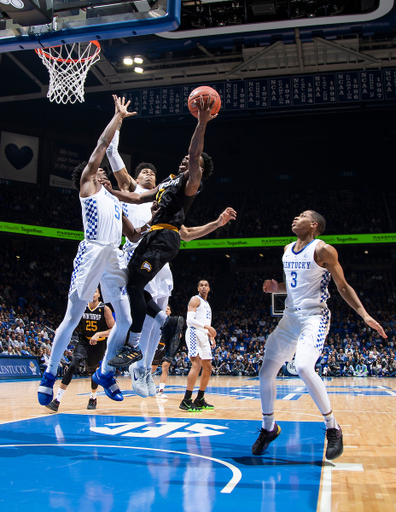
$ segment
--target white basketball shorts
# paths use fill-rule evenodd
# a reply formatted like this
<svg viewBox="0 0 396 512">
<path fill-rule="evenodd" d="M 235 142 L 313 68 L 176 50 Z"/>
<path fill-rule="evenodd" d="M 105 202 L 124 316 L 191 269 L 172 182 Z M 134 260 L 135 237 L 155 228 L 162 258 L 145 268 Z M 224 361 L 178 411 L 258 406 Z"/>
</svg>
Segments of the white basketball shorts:
<svg viewBox="0 0 396 512">
<path fill-rule="evenodd" d="M 330 327 L 330 309 L 318 307 L 304 310 L 292 311 L 285 310 L 283 317 L 274 331 L 269 336 L 266 342 L 265 349 L 265 357 L 273 360 L 292 361 L 293 356 L 298 346 L 306 344 L 318 350 L 318 357 L 322 351 L 324 343 Z"/>
<path fill-rule="evenodd" d="M 72 273 L 69 296 L 76 290 L 79 298 L 88 302 L 92 301 L 93 295 L 100 282 L 101 287 L 103 302 L 111 302 L 121 300 L 126 293 L 127 272 L 124 262 L 124 256 L 121 250 L 112 245 L 100 245 L 90 241 L 83 240 L 79 245 L 77 254 L 73 263 L 74 269 Z"/>
<path fill-rule="evenodd" d="M 199 330 L 194 327 L 188 327 L 186 331 L 185 337 L 188 350 L 188 357 L 195 357 L 199 355 L 202 360 L 212 360 L 212 355 L 211 346 L 208 335 L 204 332 Z"/>
<path fill-rule="evenodd" d="M 170 268 L 169 264 L 167 263 L 146 286 L 145 290 L 149 292 L 155 301 L 160 298 L 172 296 L 171 295 L 173 288 L 173 277 Z"/>
</svg>

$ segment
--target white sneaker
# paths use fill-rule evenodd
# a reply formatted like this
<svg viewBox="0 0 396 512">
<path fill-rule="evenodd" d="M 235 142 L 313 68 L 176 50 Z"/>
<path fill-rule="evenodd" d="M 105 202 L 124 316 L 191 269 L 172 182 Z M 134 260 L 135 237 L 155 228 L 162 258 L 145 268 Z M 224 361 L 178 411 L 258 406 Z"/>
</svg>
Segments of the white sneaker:
<svg viewBox="0 0 396 512">
<path fill-rule="evenodd" d="M 149 368 L 148 370 L 147 368 L 146 382 L 148 391 L 148 395 L 152 397 L 156 396 L 156 386 L 152 376 L 151 368 Z"/>
<path fill-rule="evenodd" d="M 130 375 L 131 373 L 132 387 L 133 389 L 138 396 L 145 398 L 149 396 L 146 379 L 146 375 L 147 369 L 138 367 L 136 362 L 130 365 L 129 369 Z"/>
<path fill-rule="evenodd" d="M 156 394 L 156 399 L 168 399 L 168 396 L 164 394 L 163 390 L 159 390 Z"/>
</svg>

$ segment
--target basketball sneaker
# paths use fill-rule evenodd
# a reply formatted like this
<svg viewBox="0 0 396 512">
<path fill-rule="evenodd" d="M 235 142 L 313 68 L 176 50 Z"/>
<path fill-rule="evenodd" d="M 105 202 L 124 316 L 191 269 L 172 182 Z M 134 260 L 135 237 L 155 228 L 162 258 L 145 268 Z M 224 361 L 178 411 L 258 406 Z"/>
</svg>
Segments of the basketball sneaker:
<svg viewBox="0 0 396 512">
<path fill-rule="evenodd" d="M 53 388 L 56 378 L 55 376 L 48 372 L 44 372 L 43 376 L 40 382 L 38 390 L 38 400 L 41 405 L 46 406 L 52 402 L 53 398 Z"/>
<path fill-rule="evenodd" d="M 196 398 L 193 403 L 194 403 L 194 405 L 200 409 L 206 409 L 213 410 L 214 408 L 214 406 L 210 404 L 207 403 L 204 398 L 200 399 Z"/>
<path fill-rule="evenodd" d="M 95 398 L 89 398 L 89 401 L 87 407 L 88 410 L 92 410 L 96 409 L 97 405 L 97 399 Z"/>
<path fill-rule="evenodd" d="M 102 386 L 104 390 L 106 395 L 113 400 L 118 401 L 123 401 L 123 396 L 121 391 L 114 376 L 114 372 L 110 372 L 106 374 L 102 374 L 101 367 L 99 367 L 92 376 L 92 380 L 97 384 Z"/>
<path fill-rule="evenodd" d="M 147 368 L 139 368 L 135 362 L 130 365 L 129 370 L 131 377 L 132 383 L 132 387 L 136 394 L 142 398 L 146 398 L 149 396 L 149 392 L 147 382 Z M 151 372 L 151 367 L 150 370 Z"/>
<path fill-rule="evenodd" d="M 121 368 L 129 366 L 133 363 L 142 359 L 143 355 L 139 346 L 138 348 L 134 348 L 128 345 L 126 345 L 117 351 L 116 356 L 111 359 L 108 364 L 116 368 Z"/>
<path fill-rule="evenodd" d="M 189 412 L 200 412 L 204 409 L 200 408 L 198 408 L 193 402 L 191 398 L 189 399 L 183 399 L 178 408 Z"/>
<path fill-rule="evenodd" d="M 335 459 L 342 455 L 343 451 L 343 437 L 341 427 L 337 428 L 331 428 L 326 430 L 326 435 L 328 443 L 326 450 L 326 459 L 331 460 Z"/>
<path fill-rule="evenodd" d="M 55 399 L 49 404 L 45 406 L 53 412 L 58 412 L 59 407 L 60 403 L 57 399 Z"/>
<path fill-rule="evenodd" d="M 173 357 L 177 351 L 180 343 L 180 338 L 184 324 L 184 318 L 180 316 L 168 316 L 166 322 L 161 328 L 162 337 L 165 344 L 165 356 L 169 358 Z"/>
<path fill-rule="evenodd" d="M 268 431 L 263 428 L 259 429 L 259 435 L 256 441 L 252 447 L 252 455 L 260 455 L 266 450 L 270 443 L 276 439 L 280 435 L 281 431 L 280 426 L 275 423 L 274 430 Z"/>
<path fill-rule="evenodd" d="M 168 399 L 168 396 L 164 394 L 164 391 L 163 390 L 159 390 L 156 394 L 156 399 Z"/>
<path fill-rule="evenodd" d="M 156 397 L 156 386 L 152 376 L 151 368 L 147 369 L 146 382 L 148 390 L 148 396 L 154 397 L 155 395 Z"/>
</svg>

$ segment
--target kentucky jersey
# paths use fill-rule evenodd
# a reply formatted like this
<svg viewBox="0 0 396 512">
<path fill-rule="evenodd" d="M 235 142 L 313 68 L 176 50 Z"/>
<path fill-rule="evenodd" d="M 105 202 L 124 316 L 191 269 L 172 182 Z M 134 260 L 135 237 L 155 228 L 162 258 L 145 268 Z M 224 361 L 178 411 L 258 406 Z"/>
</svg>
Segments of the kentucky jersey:
<svg viewBox="0 0 396 512">
<path fill-rule="evenodd" d="M 106 322 L 104 313 L 105 309 L 105 303 L 99 303 L 95 309 L 91 310 L 88 304 L 80 321 L 80 326 L 82 329 L 83 336 L 88 339 L 89 339 L 98 332 L 102 332 L 108 330 L 108 327 Z M 102 337 L 97 341 L 101 341 L 106 338 Z"/>
<path fill-rule="evenodd" d="M 196 196 L 186 196 L 184 192 L 185 181 L 187 178 L 185 173 L 177 175 L 171 175 L 160 183 L 156 198 L 159 209 L 155 216 L 154 216 L 152 224 L 169 224 L 179 229 L 180 229 L 183 224 L 188 211 Z"/>
<path fill-rule="evenodd" d="M 211 308 L 208 302 L 203 299 L 200 295 L 196 295 L 200 301 L 200 303 L 196 310 L 194 317 L 194 318 L 200 322 L 204 325 L 208 325 L 211 326 L 212 314 Z M 187 326 L 191 329 L 195 329 L 195 327 L 191 326 L 190 326 L 187 321 Z M 207 332 L 206 330 L 203 332 Z"/>
<path fill-rule="evenodd" d="M 125 215 L 130 221 L 135 228 L 139 228 L 150 222 L 152 217 L 152 213 L 151 210 L 152 202 L 149 202 L 137 205 L 137 204 L 126 203 L 122 202 L 122 208 Z M 140 240 L 137 242 L 132 242 L 127 239 L 123 248 L 124 250 L 130 252 L 128 260 L 132 257 L 133 251 L 138 244 Z M 142 188 L 141 186 L 137 185 L 134 192 L 140 194 L 144 192 L 148 190 Z"/>
<path fill-rule="evenodd" d="M 84 236 L 86 240 L 95 241 L 101 244 L 113 244 L 117 246 L 121 245 L 122 233 L 122 207 L 120 201 L 102 186 L 98 193 L 92 196 L 84 198 L 80 197 L 84 230 Z"/>
<path fill-rule="evenodd" d="M 315 239 L 301 250 L 297 252 L 294 251 L 295 243 L 289 245 L 286 250 L 282 259 L 284 272 L 286 276 L 286 281 L 287 297 L 285 303 L 287 308 L 307 309 L 318 307 L 326 307 L 326 302 L 329 297 L 328 287 L 331 277 L 330 272 L 316 263 L 314 257 L 316 247 L 321 240 Z"/>
</svg>

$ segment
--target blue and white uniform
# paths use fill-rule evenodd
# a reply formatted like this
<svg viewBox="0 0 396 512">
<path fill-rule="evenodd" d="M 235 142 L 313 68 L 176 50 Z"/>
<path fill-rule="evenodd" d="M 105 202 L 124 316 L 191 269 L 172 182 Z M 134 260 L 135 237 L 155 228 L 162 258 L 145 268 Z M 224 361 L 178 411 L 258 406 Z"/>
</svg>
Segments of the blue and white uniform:
<svg viewBox="0 0 396 512">
<path fill-rule="evenodd" d="M 79 299 L 90 302 L 100 281 L 103 298 L 105 302 L 113 302 L 121 299 L 126 293 L 125 287 L 127 278 L 127 273 L 122 252 L 119 248 L 122 236 L 122 207 L 120 201 L 103 187 L 95 195 L 88 197 L 80 197 L 84 230 L 84 240 L 79 244 L 78 251 L 73 263 L 74 267 L 69 292 L 69 298 L 76 290 Z"/>
<path fill-rule="evenodd" d="M 190 325 L 187 318 L 187 328 L 185 337 L 188 350 L 188 356 L 191 358 L 199 355 L 202 360 L 212 359 L 212 351 L 207 329 L 197 327 Z M 200 324 L 211 326 L 212 316 L 212 311 L 208 302 L 199 295 L 194 296 L 199 299 L 200 303 L 196 310 L 194 317 Z"/>
<path fill-rule="evenodd" d="M 149 282 L 145 288 L 155 300 L 166 297 L 169 298 L 173 289 L 173 277 L 168 262 L 153 279 Z M 128 203 L 122 203 L 122 207 L 125 215 L 131 222 L 135 228 L 141 227 L 150 222 L 152 218 L 152 214 L 151 210 L 152 202 L 139 204 L 139 205 Z M 132 257 L 135 249 L 140 241 L 134 243 L 127 240 L 123 248 L 125 256 L 125 264 L 127 265 Z M 135 193 L 142 194 L 140 193 L 147 191 L 137 184 L 135 191 Z"/>
<path fill-rule="evenodd" d="M 300 251 L 295 252 L 295 243 L 289 245 L 282 258 L 284 271 L 286 278 L 287 300 L 286 298 L 284 315 L 274 332 L 269 335 L 265 348 L 265 357 L 276 360 L 291 361 L 298 345 L 306 344 L 316 349 L 319 356 L 323 349 L 324 342 L 330 327 L 330 313 L 326 302 L 329 297 L 328 287 L 331 277 L 330 272 L 316 263 L 314 258 L 316 247 L 321 240 L 315 239 Z"/>
</svg>

